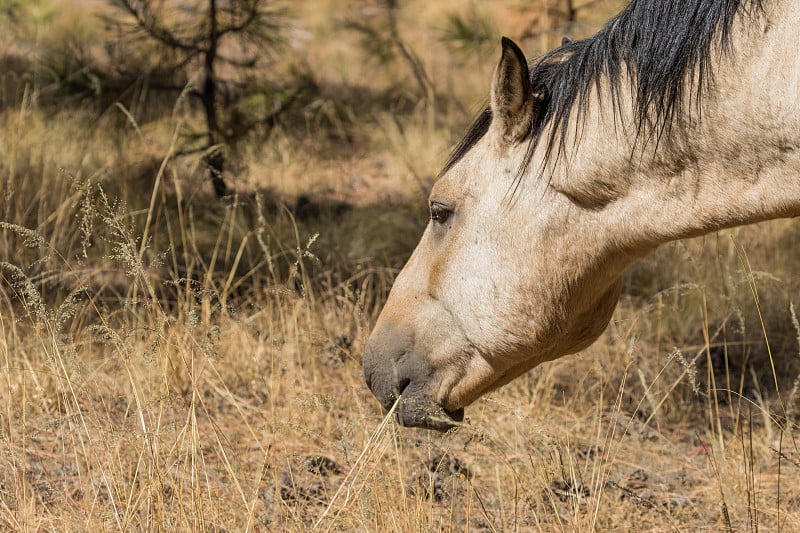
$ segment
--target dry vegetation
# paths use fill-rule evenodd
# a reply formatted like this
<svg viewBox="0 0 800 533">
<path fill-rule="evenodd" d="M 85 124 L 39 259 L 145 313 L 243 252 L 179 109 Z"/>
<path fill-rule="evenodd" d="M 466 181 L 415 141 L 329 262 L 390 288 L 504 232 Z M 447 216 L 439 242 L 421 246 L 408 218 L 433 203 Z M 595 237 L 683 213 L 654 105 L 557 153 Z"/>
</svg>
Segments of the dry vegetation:
<svg viewBox="0 0 800 533">
<path fill-rule="evenodd" d="M 519 39 L 531 55 L 557 43 L 564 32 L 579 36 L 593 30 L 620 2 L 592 2 L 571 25 L 541 2 L 455 2 L 402 1 L 397 28 L 429 75 L 430 87 L 421 86 L 393 44 L 368 33 L 385 27 L 379 2 L 306 1 L 288 4 L 286 47 L 272 59 L 264 82 L 278 95 L 302 84 L 303 93 L 270 131 L 253 133 L 229 147 L 232 199 L 216 202 L 197 160 L 178 156 L 185 128 L 197 121 L 197 110 L 180 94 L 155 93 L 145 78 L 113 95 L 89 91 L 104 61 L 103 2 L 41 1 L 28 3 L 22 22 L 3 19 L 0 43 L 0 529 L 18 531 L 304 531 L 316 526 L 322 531 L 795 531 L 800 529 L 800 452 L 796 440 L 800 331 L 793 303 L 800 287 L 800 227 L 785 220 L 666 246 L 627 274 L 622 302 L 607 333 L 588 351 L 541 367 L 469 408 L 467 425 L 447 435 L 398 428 L 385 420 L 362 380 L 360 351 L 395 275 L 425 226 L 424 194 L 454 140 L 486 94 L 500 32 Z"/>
</svg>

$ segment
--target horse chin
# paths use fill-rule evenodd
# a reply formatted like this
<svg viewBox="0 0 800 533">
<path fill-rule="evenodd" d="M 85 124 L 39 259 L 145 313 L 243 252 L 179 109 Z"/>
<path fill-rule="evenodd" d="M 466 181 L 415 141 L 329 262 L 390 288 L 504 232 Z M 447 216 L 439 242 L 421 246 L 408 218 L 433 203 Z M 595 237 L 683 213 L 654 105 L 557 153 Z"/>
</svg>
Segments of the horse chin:
<svg viewBox="0 0 800 533">
<path fill-rule="evenodd" d="M 415 397 L 403 398 L 398 407 L 397 420 L 402 426 L 430 429 L 442 432 L 447 431 L 459 425 L 464 419 L 464 408 L 449 411 L 427 396 Z"/>
</svg>

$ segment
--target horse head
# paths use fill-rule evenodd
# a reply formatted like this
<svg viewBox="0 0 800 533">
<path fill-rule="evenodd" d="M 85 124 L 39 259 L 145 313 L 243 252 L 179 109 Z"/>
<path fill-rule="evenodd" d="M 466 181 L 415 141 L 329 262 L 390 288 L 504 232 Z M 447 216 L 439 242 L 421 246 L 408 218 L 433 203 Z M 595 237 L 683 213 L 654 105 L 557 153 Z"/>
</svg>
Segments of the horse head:
<svg viewBox="0 0 800 533">
<path fill-rule="evenodd" d="M 440 176 L 429 195 L 430 221 L 417 247 L 396 280 L 393 289 L 365 348 L 364 369 L 367 383 L 387 410 L 402 393 L 398 416 L 403 425 L 446 429 L 463 416 L 463 407 L 542 362 L 584 349 L 602 333 L 609 321 L 619 294 L 622 255 L 604 224 L 598 225 L 595 217 L 580 217 L 571 198 L 557 190 L 552 181 L 539 180 L 520 194 L 519 171 L 524 165 L 532 123 L 538 120 L 547 96 L 532 91 L 526 58 L 514 43 L 504 38 L 502 57 L 493 78 L 487 132 Z"/>
<path fill-rule="evenodd" d="M 800 215 L 800 132 L 798 34 L 793 28 L 800 15 L 778 3 L 763 8 L 758 0 L 722 0 L 690 10 L 681 4 L 636 0 L 593 38 L 566 42 L 530 67 L 518 46 L 503 38 L 502 55 L 491 82 L 490 100 L 451 157 L 429 195 L 430 221 L 413 254 L 398 276 L 366 346 L 363 361 L 366 382 L 386 410 L 400 398 L 396 413 L 401 424 L 443 430 L 458 424 L 467 405 L 541 363 L 578 351 L 590 345 L 607 327 L 619 296 L 622 273 L 627 266 L 664 242 L 773 218 Z M 767 85 L 772 91 L 768 107 L 759 96 Z M 744 31 L 735 21 L 744 21 L 759 31 Z M 735 47 L 742 56 L 726 52 Z"/>
</svg>

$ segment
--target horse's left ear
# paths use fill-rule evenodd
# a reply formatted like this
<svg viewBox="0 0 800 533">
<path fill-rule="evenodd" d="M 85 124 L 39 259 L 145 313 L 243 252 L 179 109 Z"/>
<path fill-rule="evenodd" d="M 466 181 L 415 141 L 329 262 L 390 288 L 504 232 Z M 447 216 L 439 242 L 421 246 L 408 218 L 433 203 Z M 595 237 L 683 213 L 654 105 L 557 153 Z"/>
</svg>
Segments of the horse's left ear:
<svg viewBox="0 0 800 533">
<path fill-rule="evenodd" d="M 511 142 L 520 140 L 528 134 L 530 128 L 532 108 L 534 97 L 529 78 L 529 71 L 527 61 L 521 49 L 510 39 L 502 37 L 502 55 L 494 74 L 491 88 L 490 105 L 492 113 L 492 128 L 499 132 L 503 139 Z"/>
</svg>

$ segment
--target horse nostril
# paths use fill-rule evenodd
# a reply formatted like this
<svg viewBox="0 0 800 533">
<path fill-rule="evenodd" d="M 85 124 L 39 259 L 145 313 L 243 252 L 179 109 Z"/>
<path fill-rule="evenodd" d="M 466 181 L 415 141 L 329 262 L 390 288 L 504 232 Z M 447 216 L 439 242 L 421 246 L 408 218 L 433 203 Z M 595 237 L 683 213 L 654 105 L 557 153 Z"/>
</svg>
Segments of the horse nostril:
<svg viewBox="0 0 800 533">
<path fill-rule="evenodd" d="M 372 377 L 373 373 L 367 369 L 366 365 L 364 368 L 364 372 L 365 380 L 367 386 L 370 390 L 374 390 L 372 388 Z"/>
<path fill-rule="evenodd" d="M 403 394 L 404 390 L 408 387 L 411 382 L 410 378 L 404 378 L 399 381 L 397 386 L 394 388 L 390 397 L 390 401 L 391 400 L 393 404 L 401 394 Z M 391 408 L 391 405 L 388 407 Z"/>
<path fill-rule="evenodd" d="M 402 394 L 405 389 L 407 388 L 410 383 L 411 379 L 405 378 L 400 381 L 400 382 L 397 389 L 397 394 L 398 396 Z"/>
</svg>

